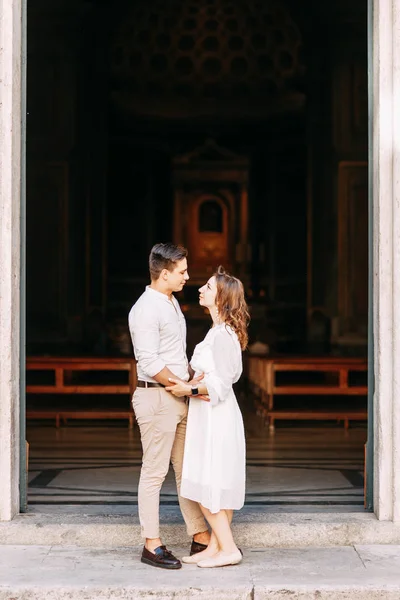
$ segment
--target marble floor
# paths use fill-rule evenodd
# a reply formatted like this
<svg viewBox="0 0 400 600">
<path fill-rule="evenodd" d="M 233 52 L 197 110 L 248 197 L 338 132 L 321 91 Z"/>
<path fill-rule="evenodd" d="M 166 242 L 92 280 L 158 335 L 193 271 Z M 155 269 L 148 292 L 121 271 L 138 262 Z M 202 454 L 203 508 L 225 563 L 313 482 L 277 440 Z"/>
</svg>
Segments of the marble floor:
<svg viewBox="0 0 400 600">
<path fill-rule="evenodd" d="M 367 434 L 366 425 L 352 425 L 347 433 L 341 425 L 329 423 L 278 423 L 273 436 L 252 411 L 246 410 L 244 414 L 247 443 L 247 487 L 245 510 L 264 509 L 268 511 L 340 512 L 363 511 L 363 473 L 364 445 Z M 137 427 L 130 431 L 124 423 L 99 422 L 92 426 L 76 421 L 57 430 L 52 424 L 36 422 L 28 424 L 27 436 L 30 446 L 28 489 L 28 505 L 34 512 L 51 508 L 84 505 L 93 507 L 98 506 L 124 510 L 137 504 L 137 490 L 141 461 L 140 437 Z M 170 470 L 162 490 L 161 503 L 165 508 L 178 506 L 173 474 Z"/>
</svg>

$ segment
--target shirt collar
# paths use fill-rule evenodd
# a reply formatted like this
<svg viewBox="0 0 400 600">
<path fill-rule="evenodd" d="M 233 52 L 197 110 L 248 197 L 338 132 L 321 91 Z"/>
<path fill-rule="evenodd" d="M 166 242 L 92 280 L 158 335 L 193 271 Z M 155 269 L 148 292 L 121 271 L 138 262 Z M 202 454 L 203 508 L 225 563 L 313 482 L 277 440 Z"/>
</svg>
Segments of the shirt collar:
<svg viewBox="0 0 400 600">
<path fill-rule="evenodd" d="M 152 288 L 151 288 L 149 284 L 147 287 L 146 285 L 146 292 L 151 294 L 155 294 L 158 298 L 168 302 L 170 305 L 171 303 L 167 295 Z M 172 303 L 176 302 L 176 299 L 172 293 L 171 299 L 172 298 Z"/>
</svg>

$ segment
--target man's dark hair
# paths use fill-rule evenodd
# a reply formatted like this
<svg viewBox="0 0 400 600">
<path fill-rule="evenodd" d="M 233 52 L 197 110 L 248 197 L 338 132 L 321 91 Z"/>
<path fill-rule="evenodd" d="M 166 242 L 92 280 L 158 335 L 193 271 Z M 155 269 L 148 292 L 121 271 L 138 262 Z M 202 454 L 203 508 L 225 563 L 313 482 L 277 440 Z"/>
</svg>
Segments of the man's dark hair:
<svg viewBox="0 0 400 600">
<path fill-rule="evenodd" d="M 173 243 L 159 243 L 154 245 L 150 252 L 149 261 L 149 269 L 152 282 L 158 279 L 163 269 L 173 271 L 177 263 L 187 257 L 188 253 L 187 249 L 182 246 L 171 244 Z"/>
</svg>

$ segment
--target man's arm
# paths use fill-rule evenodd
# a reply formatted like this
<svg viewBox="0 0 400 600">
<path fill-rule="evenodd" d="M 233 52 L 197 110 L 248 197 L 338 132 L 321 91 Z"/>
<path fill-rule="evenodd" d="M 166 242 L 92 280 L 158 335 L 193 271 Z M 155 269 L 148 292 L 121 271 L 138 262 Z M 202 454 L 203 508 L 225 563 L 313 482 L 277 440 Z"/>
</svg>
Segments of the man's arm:
<svg viewBox="0 0 400 600">
<path fill-rule="evenodd" d="M 168 367 L 164 367 L 160 372 L 152 376 L 155 380 L 165 386 L 171 386 L 171 379 L 177 382 L 179 381 L 183 385 L 189 385 L 193 384 L 193 386 L 197 385 L 203 379 L 204 375 L 201 375 L 195 379 L 190 375 L 190 382 L 185 381 L 178 377 L 173 373 L 172 373 Z M 190 367 L 190 371 L 194 374 L 193 370 Z"/>
<path fill-rule="evenodd" d="M 157 382 L 165 386 L 169 386 L 170 384 L 170 378 L 172 378 L 184 382 L 180 378 L 175 375 L 169 368 L 165 366 L 160 372 L 152 376 Z"/>
<path fill-rule="evenodd" d="M 181 379 L 171 371 L 160 358 L 158 353 L 160 341 L 159 324 L 155 315 L 150 311 L 143 308 L 135 314 L 130 314 L 129 319 L 129 326 L 135 349 L 136 358 L 142 369 L 148 376 L 165 386 L 170 384 L 169 378 Z"/>
<path fill-rule="evenodd" d="M 165 365 L 164 361 L 160 359 L 159 354 L 160 337 L 158 320 L 156 315 L 147 307 L 141 307 L 135 311 L 129 314 L 129 327 L 135 352 L 135 356 L 141 368 L 148 376 L 152 378 L 157 374 L 164 369 Z"/>
</svg>

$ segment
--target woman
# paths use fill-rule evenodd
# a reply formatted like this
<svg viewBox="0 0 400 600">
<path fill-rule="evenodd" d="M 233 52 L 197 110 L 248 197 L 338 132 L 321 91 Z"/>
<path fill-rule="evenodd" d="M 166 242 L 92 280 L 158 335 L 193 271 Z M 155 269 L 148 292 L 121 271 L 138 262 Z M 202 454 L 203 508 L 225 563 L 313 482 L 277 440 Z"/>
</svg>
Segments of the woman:
<svg viewBox="0 0 400 600">
<path fill-rule="evenodd" d="M 242 416 L 232 386 L 239 378 L 242 372 L 242 353 L 248 342 L 247 329 L 249 317 L 242 283 L 220 268 L 200 290 L 200 304 L 209 310 L 213 325 L 203 341 L 196 346 L 191 362 L 196 378 L 204 374 L 204 378 L 193 388 L 191 384 L 171 379 L 175 385 L 165 388 L 177 396 L 191 396 L 188 417 L 181 489 L 181 496 L 198 502 L 212 530 L 210 543 L 204 551 L 189 557 L 183 557 L 182 562 L 195 563 L 200 567 L 218 567 L 240 563 L 242 554 L 235 544 L 230 526 L 234 510 L 243 508 L 245 492 L 245 440 Z"/>
</svg>

